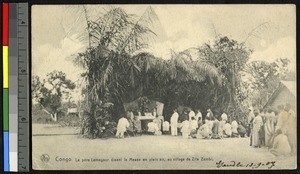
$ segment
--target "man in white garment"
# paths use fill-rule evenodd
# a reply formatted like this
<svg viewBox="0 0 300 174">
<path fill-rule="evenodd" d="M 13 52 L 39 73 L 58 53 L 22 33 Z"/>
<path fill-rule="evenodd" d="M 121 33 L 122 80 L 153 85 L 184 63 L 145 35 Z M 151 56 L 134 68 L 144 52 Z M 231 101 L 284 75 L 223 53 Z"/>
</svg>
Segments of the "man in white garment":
<svg viewBox="0 0 300 174">
<path fill-rule="evenodd" d="M 190 110 L 189 115 L 189 122 L 191 122 L 193 116 L 194 118 L 196 114 L 195 113 L 193 110 Z"/>
<path fill-rule="evenodd" d="M 177 113 L 177 109 L 174 109 L 173 114 L 171 117 L 170 121 L 171 127 L 171 135 L 173 136 L 177 136 L 178 122 L 179 114 Z"/>
<path fill-rule="evenodd" d="M 200 127 L 202 123 L 202 114 L 199 108 L 197 111 L 197 113 L 195 117 L 196 120 L 198 124 L 198 127 Z"/>
<path fill-rule="evenodd" d="M 213 116 L 213 114 L 210 108 L 209 110 L 208 108 L 206 117 L 209 121 Z"/>
</svg>

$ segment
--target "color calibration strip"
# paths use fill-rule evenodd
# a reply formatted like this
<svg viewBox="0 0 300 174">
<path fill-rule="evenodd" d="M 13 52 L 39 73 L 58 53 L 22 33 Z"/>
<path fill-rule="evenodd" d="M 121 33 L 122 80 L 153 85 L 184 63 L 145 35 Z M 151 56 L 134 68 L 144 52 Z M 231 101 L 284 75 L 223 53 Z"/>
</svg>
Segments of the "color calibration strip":
<svg viewBox="0 0 300 174">
<path fill-rule="evenodd" d="M 5 172 L 19 171 L 24 172 L 29 171 L 29 115 L 28 111 L 29 107 L 29 97 L 28 92 L 29 88 L 28 81 L 29 83 L 28 70 L 28 3 L 2 3 L 3 15 L 3 54 L 2 58 L 3 62 L 3 122 L 4 168 Z"/>
<path fill-rule="evenodd" d="M 9 48 L 8 50 L 9 21 L 9 5 L 8 3 L 4 3 L 2 4 L 3 20 L 3 27 L 2 32 L 3 30 L 3 37 L 2 35 L 3 41 L 2 43 L 3 47 L 3 58 L 2 56 L 3 64 L 3 136 L 4 156 L 4 171 L 8 172 L 9 170 L 10 172 L 9 155 L 9 81 L 8 77 L 9 69 L 8 62 L 9 64 L 8 53 Z"/>
</svg>

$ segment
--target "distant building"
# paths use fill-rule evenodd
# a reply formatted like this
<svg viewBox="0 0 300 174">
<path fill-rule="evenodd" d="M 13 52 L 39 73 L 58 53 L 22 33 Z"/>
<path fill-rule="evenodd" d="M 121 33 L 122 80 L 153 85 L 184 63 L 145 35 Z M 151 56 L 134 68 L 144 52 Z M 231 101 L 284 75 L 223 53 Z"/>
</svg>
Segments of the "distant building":
<svg viewBox="0 0 300 174">
<path fill-rule="evenodd" d="M 295 110 L 296 108 L 296 81 L 281 81 L 278 86 L 264 106 L 264 108 L 270 107 L 276 109 L 278 108 L 276 107 L 280 105 L 284 105 L 287 103 L 291 104 L 292 109 Z"/>
</svg>

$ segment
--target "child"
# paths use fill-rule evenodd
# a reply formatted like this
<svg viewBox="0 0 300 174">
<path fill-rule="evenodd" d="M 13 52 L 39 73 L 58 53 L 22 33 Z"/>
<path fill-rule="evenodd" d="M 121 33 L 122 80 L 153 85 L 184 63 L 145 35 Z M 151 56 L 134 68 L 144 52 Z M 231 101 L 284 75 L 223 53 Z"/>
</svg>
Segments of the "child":
<svg viewBox="0 0 300 174">
<path fill-rule="evenodd" d="M 127 128 L 129 128 L 130 125 L 128 121 L 125 117 L 121 116 L 121 117 L 118 122 L 116 136 L 118 138 L 124 138 L 124 132 L 126 132 Z"/>
<path fill-rule="evenodd" d="M 188 120 L 185 118 L 185 119 L 181 124 L 181 130 L 183 138 L 187 138 L 185 139 L 189 138 L 189 133 L 190 129 L 189 131 L 189 125 L 190 125 Z"/>
</svg>

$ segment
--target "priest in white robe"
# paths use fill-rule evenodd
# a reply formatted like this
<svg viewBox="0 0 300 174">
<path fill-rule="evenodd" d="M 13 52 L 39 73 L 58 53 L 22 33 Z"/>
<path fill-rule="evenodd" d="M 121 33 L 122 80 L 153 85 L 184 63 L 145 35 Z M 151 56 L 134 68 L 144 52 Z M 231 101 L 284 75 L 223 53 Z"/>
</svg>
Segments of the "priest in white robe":
<svg viewBox="0 0 300 174">
<path fill-rule="evenodd" d="M 171 135 L 173 136 L 177 136 L 178 122 L 179 114 L 178 114 L 176 109 L 175 108 L 173 115 L 172 115 L 170 120 L 171 128 Z"/>
</svg>

